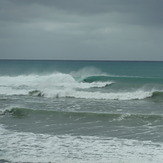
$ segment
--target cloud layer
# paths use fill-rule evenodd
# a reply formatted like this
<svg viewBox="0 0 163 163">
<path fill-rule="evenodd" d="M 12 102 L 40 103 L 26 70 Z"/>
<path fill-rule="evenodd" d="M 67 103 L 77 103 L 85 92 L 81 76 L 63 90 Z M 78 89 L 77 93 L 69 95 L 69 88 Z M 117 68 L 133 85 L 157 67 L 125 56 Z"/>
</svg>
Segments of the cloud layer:
<svg viewBox="0 0 163 163">
<path fill-rule="evenodd" d="M 107 60 L 163 60 L 163 56 L 162 54 L 163 48 L 162 44 L 163 40 L 163 13 L 162 8 L 163 4 L 162 0 L 100 0 L 84 0 L 80 1 L 76 0 L 28 0 L 4 0 L 0 2 L 0 58 L 3 59 L 74 59 Z"/>
</svg>

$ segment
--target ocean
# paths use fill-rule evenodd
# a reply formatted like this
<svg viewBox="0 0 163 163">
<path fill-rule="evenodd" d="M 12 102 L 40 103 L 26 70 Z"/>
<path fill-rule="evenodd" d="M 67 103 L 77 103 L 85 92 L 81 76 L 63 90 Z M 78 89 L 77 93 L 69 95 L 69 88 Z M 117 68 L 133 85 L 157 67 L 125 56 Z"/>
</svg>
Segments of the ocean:
<svg viewBox="0 0 163 163">
<path fill-rule="evenodd" d="M 163 62 L 127 61 L 63 61 L 41 60 L 0 60 L 0 163 L 137 163 L 141 161 L 141 163 L 163 163 Z"/>
</svg>

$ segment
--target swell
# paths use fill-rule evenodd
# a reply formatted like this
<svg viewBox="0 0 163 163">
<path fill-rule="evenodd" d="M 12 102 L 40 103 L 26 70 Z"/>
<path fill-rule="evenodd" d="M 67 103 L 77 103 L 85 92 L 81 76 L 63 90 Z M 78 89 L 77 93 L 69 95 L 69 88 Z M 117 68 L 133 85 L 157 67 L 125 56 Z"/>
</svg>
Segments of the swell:
<svg viewBox="0 0 163 163">
<path fill-rule="evenodd" d="M 120 121 L 127 121 L 129 120 L 137 122 L 145 121 L 146 122 L 163 122 L 163 115 L 155 114 L 139 114 L 121 113 L 110 113 L 104 112 L 106 113 L 98 112 L 70 112 L 64 111 L 46 110 L 37 110 L 26 108 L 14 108 L 10 109 L 7 109 L 0 113 L 0 115 L 8 116 L 9 115 L 16 118 L 27 118 L 31 116 L 37 117 L 38 116 L 45 117 L 49 116 L 53 119 L 55 117 L 66 117 L 72 119 L 72 120 L 77 118 L 79 119 L 91 121 L 103 120 Z"/>
<path fill-rule="evenodd" d="M 104 75 L 101 75 L 97 76 L 89 76 L 83 79 L 82 81 L 85 82 L 89 83 L 96 82 L 103 82 L 110 81 L 129 82 L 144 83 L 161 83 L 163 82 L 163 78 L 156 78 L 136 76 L 116 76 Z"/>
</svg>

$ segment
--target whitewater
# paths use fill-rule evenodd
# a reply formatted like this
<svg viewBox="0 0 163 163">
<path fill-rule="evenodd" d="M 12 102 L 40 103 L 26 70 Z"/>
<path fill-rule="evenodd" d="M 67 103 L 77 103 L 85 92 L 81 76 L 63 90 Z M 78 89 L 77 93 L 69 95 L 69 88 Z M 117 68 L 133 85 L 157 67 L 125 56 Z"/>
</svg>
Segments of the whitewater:
<svg viewBox="0 0 163 163">
<path fill-rule="evenodd" d="M 143 86 L 132 91 L 128 90 L 116 92 L 114 91 L 112 92 L 111 93 L 109 89 L 108 92 L 102 90 L 102 89 L 103 88 L 108 89 L 106 88 L 113 84 L 116 85 L 116 82 L 113 80 L 109 80 L 109 76 L 96 76 L 96 80 L 101 78 L 101 77 L 106 78 L 108 78 L 108 81 L 99 81 L 85 82 L 87 78 L 81 79 L 78 82 L 71 74 L 55 73 L 51 73 L 53 74 L 43 75 L 23 75 L 11 77 L 12 76 L 4 76 L 0 77 L 0 94 L 3 95 L 37 95 L 55 98 L 56 97 L 69 97 L 80 98 L 101 99 L 124 100 L 145 99 L 151 97 L 158 92 L 160 92 L 160 95 L 163 95 L 163 90 L 160 90 L 156 88 L 154 88 L 147 90 L 143 88 Z M 94 91 L 93 89 L 97 88 L 101 88 L 101 90 L 97 89 L 97 91 Z"/>
</svg>

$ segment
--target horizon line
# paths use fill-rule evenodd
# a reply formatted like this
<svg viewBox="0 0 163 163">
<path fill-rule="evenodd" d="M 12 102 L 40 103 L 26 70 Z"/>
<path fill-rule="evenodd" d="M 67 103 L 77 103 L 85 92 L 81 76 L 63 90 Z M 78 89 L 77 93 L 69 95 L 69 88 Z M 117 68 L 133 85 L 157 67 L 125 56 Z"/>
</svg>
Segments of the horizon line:
<svg viewBox="0 0 163 163">
<path fill-rule="evenodd" d="M 13 61 L 78 61 L 85 62 L 83 61 L 88 62 L 163 62 L 163 60 L 113 60 L 115 59 L 111 60 L 103 60 L 91 59 L 93 60 L 89 59 L 0 59 L 0 60 Z"/>
</svg>

